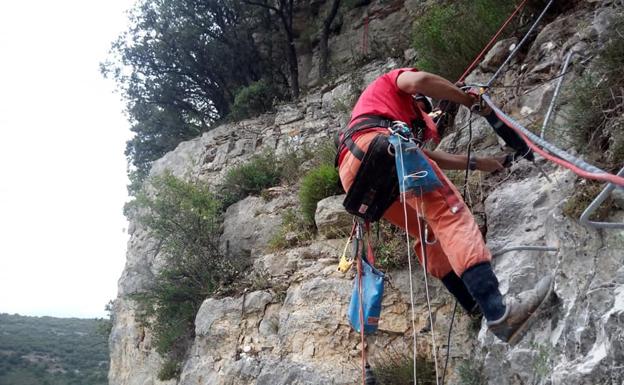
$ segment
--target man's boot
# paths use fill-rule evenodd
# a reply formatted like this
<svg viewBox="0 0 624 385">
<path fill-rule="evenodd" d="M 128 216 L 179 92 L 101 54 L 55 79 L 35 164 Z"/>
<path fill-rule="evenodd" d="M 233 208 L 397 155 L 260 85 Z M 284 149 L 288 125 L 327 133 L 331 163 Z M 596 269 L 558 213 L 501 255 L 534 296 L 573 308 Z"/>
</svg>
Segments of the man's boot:
<svg viewBox="0 0 624 385">
<path fill-rule="evenodd" d="M 518 299 L 512 298 L 508 299 L 506 305 L 506 312 L 500 319 L 492 321 L 488 320 L 487 324 L 490 331 L 500 339 L 514 345 L 522 336 L 522 334 L 528 327 L 533 315 L 543 303 L 547 302 L 551 296 L 553 288 L 553 277 L 549 275 L 542 278 L 534 288 L 523 292 L 518 295 Z"/>
<path fill-rule="evenodd" d="M 535 288 L 521 293 L 518 299 L 511 299 L 505 304 L 498 288 L 498 281 L 489 262 L 470 267 L 462 276 L 462 279 L 468 289 L 481 308 L 486 319 L 489 330 L 500 339 L 514 345 L 520 338 L 523 332 L 528 326 L 528 322 L 539 307 L 552 293 L 553 280 L 551 276 L 545 277 L 539 281 Z"/>
<path fill-rule="evenodd" d="M 469 315 L 474 316 L 481 314 L 479 306 L 466 287 L 463 281 L 452 271 L 441 279 L 442 282 L 447 289 L 456 299 L 462 307 Z"/>
</svg>

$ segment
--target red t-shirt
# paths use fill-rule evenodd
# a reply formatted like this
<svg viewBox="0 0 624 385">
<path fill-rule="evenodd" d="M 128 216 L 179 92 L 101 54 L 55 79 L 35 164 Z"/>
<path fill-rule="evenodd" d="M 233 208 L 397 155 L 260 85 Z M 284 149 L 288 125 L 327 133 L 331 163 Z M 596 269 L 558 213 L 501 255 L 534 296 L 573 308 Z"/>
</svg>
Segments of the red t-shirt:
<svg viewBox="0 0 624 385">
<path fill-rule="evenodd" d="M 389 72 L 379 77 L 368 86 L 361 95 L 353 109 L 349 125 L 356 123 L 362 115 L 366 114 L 383 116 L 389 119 L 403 121 L 412 128 L 415 126 L 414 121 L 419 120 L 423 120 L 426 124 L 427 128 L 424 137 L 425 141 L 430 139 L 439 140 L 435 124 L 429 116 L 420 110 L 420 109 L 413 101 L 412 95 L 400 90 L 396 83 L 399 75 L 404 72 L 409 71 L 417 72 L 418 70 L 414 68 L 401 68 Z M 381 132 L 388 132 L 385 128 L 375 128 L 371 129 L 359 131 L 352 136 L 353 141 L 362 134 L 367 132 L 379 130 Z M 349 149 L 344 149 L 340 155 L 339 163 L 340 163 Z"/>
<path fill-rule="evenodd" d="M 404 122 L 411 126 L 411 122 L 417 119 L 422 119 L 423 114 L 418 107 L 416 107 L 411 94 L 406 93 L 399 89 L 396 83 L 399 75 L 404 72 L 409 71 L 418 71 L 417 69 L 409 68 L 401 68 L 389 72 L 379 77 L 368 86 L 361 95 L 353 109 L 350 123 L 354 123 L 358 116 L 365 114 L 380 115 L 395 120 L 399 120 Z"/>
</svg>

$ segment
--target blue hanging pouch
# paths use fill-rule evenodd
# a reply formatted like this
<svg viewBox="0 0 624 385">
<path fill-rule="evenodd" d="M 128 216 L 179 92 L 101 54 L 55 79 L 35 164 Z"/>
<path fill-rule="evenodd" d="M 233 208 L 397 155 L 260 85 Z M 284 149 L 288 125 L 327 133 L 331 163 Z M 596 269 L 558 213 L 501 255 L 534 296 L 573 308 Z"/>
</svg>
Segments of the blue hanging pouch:
<svg viewBox="0 0 624 385">
<path fill-rule="evenodd" d="M 425 155 L 415 142 L 403 140 L 399 135 L 390 135 L 389 140 L 395 151 L 395 160 L 400 192 L 402 194 L 413 193 L 419 196 L 425 193 L 430 192 L 442 187 L 442 184 Z"/>
<path fill-rule="evenodd" d="M 378 324 L 380 316 L 383 297 L 384 285 L 384 273 L 376 269 L 368 262 L 366 258 L 360 258 L 362 262 L 362 275 L 361 279 L 362 285 L 362 305 L 364 324 L 364 333 L 369 334 L 375 332 L 378 328 Z M 356 275 L 354 281 L 354 285 L 348 311 L 348 317 L 351 325 L 355 331 L 360 332 L 360 316 L 359 283 L 360 281 Z"/>
</svg>

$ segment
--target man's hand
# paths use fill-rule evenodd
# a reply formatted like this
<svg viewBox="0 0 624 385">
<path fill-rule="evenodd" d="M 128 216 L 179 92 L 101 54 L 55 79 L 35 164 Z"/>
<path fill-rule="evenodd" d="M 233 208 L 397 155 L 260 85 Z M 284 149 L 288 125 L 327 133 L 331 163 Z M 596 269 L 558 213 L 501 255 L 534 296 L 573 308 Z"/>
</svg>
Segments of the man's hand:
<svg viewBox="0 0 624 385">
<path fill-rule="evenodd" d="M 487 172 L 491 172 L 498 171 L 504 169 L 503 165 L 505 161 L 506 156 L 502 156 L 494 157 L 480 158 L 476 158 L 476 165 L 477 170 Z"/>
<path fill-rule="evenodd" d="M 482 116 L 486 116 L 492 114 L 492 109 L 482 100 L 481 95 L 481 90 L 474 88 L 472 88 L 465 92 L 472 98 L 472 102 L 470 106 L 471 111 Z"/>
</svg>

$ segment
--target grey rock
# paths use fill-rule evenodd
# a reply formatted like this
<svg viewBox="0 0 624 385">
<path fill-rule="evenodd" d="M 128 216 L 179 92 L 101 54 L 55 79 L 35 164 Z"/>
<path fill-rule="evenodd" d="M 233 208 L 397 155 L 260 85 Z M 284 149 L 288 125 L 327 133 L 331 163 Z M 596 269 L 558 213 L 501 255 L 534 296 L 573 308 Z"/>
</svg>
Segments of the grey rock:
<svg viewBox="0 0 624 385">
<path fill-rule="evenodd" d="M 467 108 L 461 107 L 456 117 L 455 126 L 458 127 L 458 130 L 444 137 L 438 147 L 441 150 L 453 153 L 465 153 L 468 143 L 472 143 L 473 148 L 477 147 L 483 149 L 493 146 L 497 146 L 498 142 L 498 138 L 490 126 L 484 118 L 472 114 L 472 124 L 469 120 L 470 114 Z"/>
<path fill-rule="evenodd" d="M 261 197 L 248 197 L 230 206 L 224 216 L 223 233 L 220 239 L 220 246 L 222 251 L 235 258 L 243 258 L 251 254 L 256 255 L 262 252 L 270 240 L 278 231 L 282 221 L 281 216 L 284 210 L 295 205 L 295 198 L 287 195 L 265 202 Z"/>
<path fill-rule="evenodd" d="M 322 200 L 317 203 L 317 207 L 315 215 L 315 222 L 320 235 L 325 238 L 341 237 L 348 236 L 353 222 L 352 215 L 346 212 L 342 203 L 346 195 L 330 196 Z"/>
<path fill-rule="evenodd" d="M 481 63 L 480 66 L 484 71 L 488 72 L 492 72 L 496 71 L 508 56 L 510 53 L 510 49 L 513 45 L 518 43 L 518 39 L 514 37 L 502 40 L 496 43 L 492 48 L 485 56 L 485 57 Z"/>
<path fill-rule="evenodd" d="M 275 125 L 283 125 L 295 122 L 304 119 L 304 112 L 297 107 L 292 105 L 284 105 L 279 107 L 277 113 L 275 117 Z"/>
<path fill-rule="evenodd" d="M 244 313 L 263 312 L 268 304 L 272 301 L 273 297 L 271 294 L 265 291 L 256 291 L 246 295 L 244 301 Z"/>
<path fill-rule="evenodd" d="M 350 83 L 344 83 L 337 86 L 330 91 L 323 94 L 322 99 L 322 107 L 327 111 L 347 111 L 351 109 L 355 101 L 356 96 L 354 86 Z"/>
<path fill-rule="evenodd" d="M 147 384 L 170 385 L 176 384 L 173 380 L 164 382 L 157 380 L 157 374 L 163 362 L 158 355 L 152 353 L 151 338 L 149 332 L 137 321 L 136 312 L 136 306 L 132 301 L 123 299 L 116 299 L 113 307 L 115 318 L 109 339 L 110 345 L 114 347 L 111 356 L 109 378 L 109 385 L 143 385 Z"/>
</svg>

